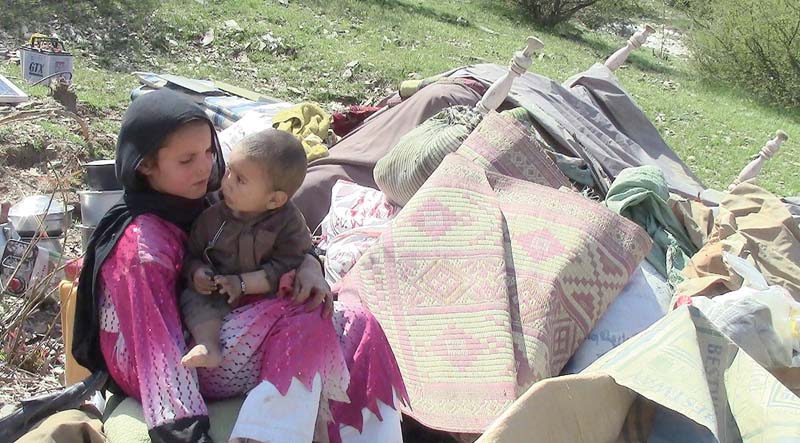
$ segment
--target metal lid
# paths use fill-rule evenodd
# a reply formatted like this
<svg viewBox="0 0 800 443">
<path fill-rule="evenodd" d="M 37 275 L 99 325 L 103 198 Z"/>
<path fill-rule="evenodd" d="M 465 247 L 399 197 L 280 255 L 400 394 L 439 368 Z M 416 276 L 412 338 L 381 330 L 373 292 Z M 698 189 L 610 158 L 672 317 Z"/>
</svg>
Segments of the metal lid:
<svg viewBox="0 0 800 443">
<path fill-rule="evenodd" d="M 28 217 L 49 214 L 62 214 L 73 208 L 67 207 L 61 200 L 53 199 L 51 203 L 51 197 L 47 195 L 34 195 L 22 199 L 11 207 L 8 214 L 9 217 Z"/>
</svg>

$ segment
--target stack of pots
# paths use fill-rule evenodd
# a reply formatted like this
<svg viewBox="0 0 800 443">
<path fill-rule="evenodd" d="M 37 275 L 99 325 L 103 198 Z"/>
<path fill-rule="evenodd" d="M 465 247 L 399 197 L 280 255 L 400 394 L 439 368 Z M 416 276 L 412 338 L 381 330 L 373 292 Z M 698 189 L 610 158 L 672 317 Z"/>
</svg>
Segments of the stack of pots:
<svg viewBox="0 0 800 443">
<path fill-rule="evenodd" d="M 115 160 L 98 160 L 85 164 L 87 191 L 78 191 L 80 204 L 82 223 L 79 227 L 81 233 L 84 250 L 96 226 L 110 208 L 120 201 L 123 195 L 122 187 L 116 178 L 115 169 Z"/>
</svg>

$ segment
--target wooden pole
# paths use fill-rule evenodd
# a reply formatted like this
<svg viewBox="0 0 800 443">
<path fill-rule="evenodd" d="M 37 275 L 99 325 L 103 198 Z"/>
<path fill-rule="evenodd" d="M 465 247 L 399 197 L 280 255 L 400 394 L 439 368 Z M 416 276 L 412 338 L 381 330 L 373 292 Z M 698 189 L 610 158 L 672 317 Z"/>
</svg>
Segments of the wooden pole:
<svg viewBox="0 0 800 443">
<path fill-rule="evenodd" d="M 532 36 L 527 38 L 526 46 L 523 50 L 516 52 L 509 65 L 509 71 L 494 83 L 484 94 L 481 100 L 476 106 L 476 110 L 483 114 L 496 110 L 507 97 L 515 78 L 525 73 L 532 64 L 532 56 L 535 52 L 544 47 L 544 44 L 538 39 Z"/>
<path fill-rule="evenodd" d="M 625 62 L 632 51 L 642 46 L 646 41 L 649 35 L 653 34 L 656 30 L 649 24 L 630 37 L 626 45 L 618 50 L 608 58 L 604 64 L 608 68 L 612 71 L 617 69 Z"/>
<path fill-rule="evenodd" d="M 781 147 L 782 143 L 788 140 L 788 136 L 783 130 L 778 130 L 774 138 L 768 141 L 761 150 L 756 158 L 743 168 L 737 177 L 728 188 L 729 192 L 737 185 L 748 180 L 754 179 L 759 174 L 765 163 L 775 155 Z"/>
</svg>

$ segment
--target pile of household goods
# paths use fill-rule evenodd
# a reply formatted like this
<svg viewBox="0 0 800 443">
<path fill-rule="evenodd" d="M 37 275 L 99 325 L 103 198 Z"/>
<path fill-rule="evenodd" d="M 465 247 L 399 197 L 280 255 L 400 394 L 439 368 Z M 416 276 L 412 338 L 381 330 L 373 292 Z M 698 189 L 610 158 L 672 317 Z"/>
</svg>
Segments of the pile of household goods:
<svg viewBox="0 0 800 443">
<path fill-rule="evenodd" d="M 49 195 L 31 195 L 11 205 L 6 216 L 0 218 L 0 250 L 2 257 L 0 264 L 0 294 L 23 295 L 38 285 L 56 282 L 65 275 L 61 268 L 66 261 L 64 248 L 68 230 L 72 224 L 74 207 L 64 203 L 61 194 Z M 82 247 L 86 246 L 96 225 L 109 209 L 121 199 L 123 194 L 122 188 L 116 178 L 113 160 L 99 160 L 84 164 L 87 190 L 79 191 L 81 221 L 79 225 Z"/>
<path fill-rule="evenodd" d="M 412 402 L 407 414 L 430 427 L 461 433 L 485 433 L 482 441 L 553 441 L 715 441 L 737 441 L 745 437 L 771 441 L 800 436 L 800 401 L 789 388 L 800 388 L 797 377 L 800 311 L 800 230 L 786 203 L 750 182 L 738 184 L 715 205 L 698 199 L 706 187 L 674 153 L 604 65 L 597 65 L 563 84 L 529 73 L 515 80 L 502 112 L 482 116 L 471 113 L 486 88 L 506 73 L 500 66 L 480 65 L 458 69 L 425 86 L 393 108 L 381 111 L 331 149 L 329 157 L 310 164 L 308 178 L 295 200 L 314 229 L 319 224 L 329 280 L 337 286 L 340 300 L 364 304 L 380 319 L 401 366 Z"/>
<path fill-rule="evenodd" d="M 231 90 L 230 86 L 164 75 L 140 74 L 144 85 L 133 96 L 166 86 L 192 95 L 216 118 L 223 146 L 230 146 L 248 134 L 269 126 L 291 131 L 303 141 L 310 161 L 306 181 L 294 198 L 325 253 L 325 273 L 342 302 L 363 304 L 380 320 L 400 365 L 412 404 L 403 412 L 426 426 L 484 442 L 733 441 L 795 441 L 800 431 L 800 313 L 800 230 L 796 219 L 798 199 L 780 199 L 747 180 L 724 192 L 710 192 L 665 142 L 607 67 L 599 64 L 561 84 L 543 76 L 516 71 L 511 85 L 506 68 L 488 64 L 460 68 L 424 81 L 404 84 L 399 93 L 373 108 L 355 107 L 331 117 L 312 103 L 293 104 Z M 138 404 L 129 398 L 107 416 L 105 431 L 110 441 L 130 441 L 131 433 L 147 436 Z M 211 406 L 212 423 L 230 423 L 238 403 L 234 400 Z M 488 88 L 501 83 L 511 87 L 496 105 L 487 105 Z"/>
<path fill-rule="evenodd" d="M 294 199 L 326 253 L 325 272 L 343 302 L 364 304 L 380 320 L 399 362 L 412 403 L 405 413 L 427 426 L 460 434 L 484 434 L 479 441 L 526 442 L 534 432 L 540 441 L 739 441 L 745 437 L 773 441 L 800 436 L 800 399 L 790 390 L 800 388 L 796 367 L 800 365 L 800 230 L 790 211 L 795 208 L 751 182 L 738 183 L 715 203 L 698 198 L 707 188 L 674 153 L 604 65 L 597 65 L 563 84 L 529 73 L 517 78 L 498 112 L 476 113 L 480 99 L 507 70 L 494 64 L 461 68 L 405 89 L 403 96 L 389 97 L 375 114 L 353 127 L 330 149 L 310 162 L 307 180 Z M 322 115 L 311 104 L 287 105 L 286 120 L 302 140 L 307 128 L 323 141 L 330 117 L 314 120 L 307 115 Z M 281 124 L 263 108 L 244 115 L 219 133 L 224 144 L 231 144 L 250 132 Z"/>
<path fill-rule="evenodd" d="M 329 280 L 336 285 L 341 301 L 365 304 L 382 323 L 400 364 L 412 402 L 405 413 L 429 427 L 460 433 L 484 434 L 480 442 L 547 441 L 739 441 L 745 437 L 773 441 L 800 436 L 800 399 L 790 390 L 800 388 L 800 303 L 800 230 L 786 203 L 749 181 L 736 185 L 715 205 L 697 198 L 706 188 L 678 158 L 606 68 L 600 64 L 562 85 L 530 73 L 516 79 L 503 111 L 476 117 L 468 112 L 482 96 L 473 83 L 489 86 L 505 71 L 496 65 L 462 67 L 417 92 L 397 107 L 382 111 L 333 148 L 328 158 L 310 164 L 308 180 L 295 199 L 314 229 L 319 224 Z"/>
</svg>

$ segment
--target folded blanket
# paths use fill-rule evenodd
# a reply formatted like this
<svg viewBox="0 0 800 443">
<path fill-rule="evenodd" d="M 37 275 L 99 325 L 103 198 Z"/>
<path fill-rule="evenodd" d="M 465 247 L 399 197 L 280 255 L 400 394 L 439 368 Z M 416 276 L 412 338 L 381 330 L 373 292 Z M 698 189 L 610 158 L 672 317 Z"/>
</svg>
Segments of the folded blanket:
<svg viewBox="0 0 800 443">
<path fill-rule="evenodd" d="M 764 276 L 769 284 L 781 286 L 788 290 L 795 300 L 800 301 L 800 227 L 780 199 L 749 181 L 736 186 L 722 201 L 712 230 L 708 235 L 708 242 L 693 257 L 683 272 L 686 279 L 677 289 L 677 296 L 693 296 L 700 295 L 711 296 L 723 294 L 740 288 L 742 280 L 725 265 L 721 257 L 724 251 L 740 257 L 746 257 Z"/>
<path fill-rule="evenodd" d="M 281 111 L 273 117 L 273 127 L 293 134 L 301 141 L 306 153 L 309 162 L 324 157 L 328 156 L 328 149 L 324 142 L 330 129 L 331 117 L 317 105 L 312 103 L 302 103 L 288 109 Z"/>
</svg>

